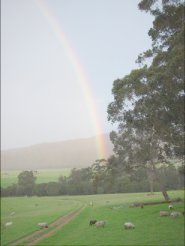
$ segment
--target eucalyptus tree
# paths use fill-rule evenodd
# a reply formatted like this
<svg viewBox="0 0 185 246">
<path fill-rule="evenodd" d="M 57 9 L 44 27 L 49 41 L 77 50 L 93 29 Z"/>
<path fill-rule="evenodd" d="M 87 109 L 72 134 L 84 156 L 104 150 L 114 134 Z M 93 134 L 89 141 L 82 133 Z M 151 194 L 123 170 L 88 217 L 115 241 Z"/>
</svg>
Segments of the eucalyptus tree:
<svg viewBox="0 0 185 246">
<path fill-rule="evenodd" d="M 34 190 L 35 186 L 36 176 L 34 176 L 34 173 L 35 172 L 27 170 L 29 171 L 24 171 L 19 174 L 18 177 L 17 191 L 18 195 L 23 195 L 32 196 L 34 194 Z"/>
<path fill-rule="evenodd" d="M 153 189 L 153 181 L 156 177 L 156 165 L 160 162 L 166 162 L 174 156 L 183 157 L 184 147 L 184 5 L 183 1 L 177 0 L 164 0 L 160 1 L 154 0 L 142 0 L 138 5 L 140 10 L 148 12 L 154 16 L 153 26 L 148 33 L 152 40 L 152 48 L 139 55 L 137 61 L 139 68 L 134 70 L 123 78 L 115 80 L 113 84 L 112 93 L 115 100 L 108 105 L 108 120 L 118 124 L 118 131 L 110 133 L 110 137 L 114 145 L 114 150 L 117 158 L 128 171 L 143 165 L 147 168 L 151 186 L 151 192 Z"/>
<path fill-rule="evenodd" d="M 92 181 L 93 193 L 97 194 L 98 193 L 104 193 L 105 191 L 105 185 L 107 173 L 107 163 L 105 159 L 98 159 L 93 163 L 91 167 L 92 173 Z"/>
</svg>

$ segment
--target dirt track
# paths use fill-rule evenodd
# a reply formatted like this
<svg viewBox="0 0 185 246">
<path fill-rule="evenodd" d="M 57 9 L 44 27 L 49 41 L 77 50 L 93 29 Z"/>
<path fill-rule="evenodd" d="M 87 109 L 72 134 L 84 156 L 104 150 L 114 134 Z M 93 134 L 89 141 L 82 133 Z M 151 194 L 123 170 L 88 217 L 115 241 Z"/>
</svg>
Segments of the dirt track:
<svg viewBox="0 0 185 246">
<path fill-rule="evenodd" d="M 83 206 L 82 208 L 72 212 L 64 216 L 63 216 L 54 222 L 50 224 L 48 228 L 42 229 L 31 234 L 9 244 L 9 246 L 16 246 L 20 245 L 31 246 L 36 244 L 40 241 L 51 236 L 55 233 L 79 214 L 84 208 Z"/>
</svg>

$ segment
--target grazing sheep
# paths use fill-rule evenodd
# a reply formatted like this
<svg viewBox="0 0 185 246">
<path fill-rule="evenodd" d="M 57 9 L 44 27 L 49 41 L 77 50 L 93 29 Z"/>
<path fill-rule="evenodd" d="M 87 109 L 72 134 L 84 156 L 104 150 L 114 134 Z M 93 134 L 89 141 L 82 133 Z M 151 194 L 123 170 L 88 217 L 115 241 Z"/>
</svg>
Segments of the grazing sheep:
<svg viewBox="0 0 185 246">
<path fill-rule="evenodd" d="M 12 222 L 8 222 L 4 225 L 7 227 L 8 226 L 10 226 L 14 223 Z"/>
<path fill-rule="evenodd" d="M 97 228 L 101 227 L 105 228 L 104 227 L 106 223 L 105 221 L 97 221 L 95 224 L 95 225 Z"/>
<path fill-rule="evenodd" d="M 89 224 L 90 226 L 94 225 L 97 221 L 98 220 L 90 220 Z"/>
<path fill-rule="evenodd" d="M 124 225 L 124 229 L 135 229 L 135 225 L 134 224 L 130 222 L 126 222 Z"/>
<path fill-rule="evenodd" d="M 173 210 L 173 208 L 174 208 L 172 204 L 171 204 L 167 207 L 171 210 Z"/>
<path fill-rule="evenodd" d="M 169 215 L 174 218 L 178 217 L 182 215 L 182 213 L 178 212 L 173 212 Z"/>
<path fill-rule="evenodd" d="M 160 217 L 170 216 L 170 213 L 167 211 L 160 211 Z"/>
<path fill-rule="evenodd" d="M 41 222 L 43 223 L 38 223 L 38 225 L 40 228 L 40 229 L 44 228 L 48 228 L 48 224 L 45 222 Z"/>
</svg>

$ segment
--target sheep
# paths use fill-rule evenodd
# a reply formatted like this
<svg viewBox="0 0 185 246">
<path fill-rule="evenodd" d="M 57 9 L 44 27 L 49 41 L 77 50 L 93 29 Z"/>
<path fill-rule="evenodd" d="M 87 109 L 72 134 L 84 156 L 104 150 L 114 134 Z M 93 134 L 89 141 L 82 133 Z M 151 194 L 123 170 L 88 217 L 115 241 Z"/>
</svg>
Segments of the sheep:
<svg viewBox="0 0 185 246">
<path fill-rule="evenodd" d="M 174 208 L 172 204 L 171 204 L 167 207 L 171 210 Z"/>
<path fill-rule="evenodd" d="M 105 221 L 97 221 L 95 224 L 95 225 L 97 228 L 101 227 L 105 228 L 104 227 L 106 223 Z"/>
<path fill-rule="evenodd" d="M 89 224 L 90 226 L 94 225 L 97 221 L 98 220 L 90 220 Z"/>
<path fill-rule="evenodd" d="M 160 217 L 170 216 L 170 213 L 167 211 L 160 211 Z"/>
<path fill-rule="evenodd" d="M 178 217 L 182 215 L 182 213 L 178 212 L 173 212 L 169 215 L 174 218 Z"/>
<path fill-rule="evenodd" d="M 4 225 L 7 227 L 8 226 L 10 226 L 14 223 L 12 222 L 8 222 Z"/>
<path fill-rule="evenodd" d="M 44 228 L 48 228 L 48 224 L 45 222 L 41 222 L 43 223 L 38 223 L 38 225 L 40 228 L 40 229 Z"/>
<path fill-rule="evenodd" d="M 124 225 L 124 229 L 135 229 L 135 225 L 134 224 L 130 222 L 126 222 Z"/>
</svg>

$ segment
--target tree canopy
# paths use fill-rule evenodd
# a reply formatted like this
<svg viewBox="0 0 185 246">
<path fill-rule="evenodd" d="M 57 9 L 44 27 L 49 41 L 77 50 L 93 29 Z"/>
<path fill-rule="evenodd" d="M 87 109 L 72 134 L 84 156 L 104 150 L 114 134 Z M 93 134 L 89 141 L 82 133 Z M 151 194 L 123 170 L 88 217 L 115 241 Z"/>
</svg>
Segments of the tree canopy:
<svg viewBox="0 0 185 246">
<path fill-rule="evenodd" d="M 35 184 L 36 177 L 34 175 L 33 171 L 25 171 L 21 172 L 18 176 L 18 180 L 17 193 L 22 195 L 22 194 L 30 196 L 33 195 Z"/>
<path fill-rule="evenodd" d="M 182 1 L 178 0 L 174 1 L 166 0 L 161 1 L 153 0 L 142 0 L 138 5 L 140 10 L 148 12 L 154 16 L 153 26 L 148 33 L 152 40 L 152 48 L 139 55 L 137 61 L 139 68 L 132 71 L 122 79 L 118 79 L 113 82 L 112 94 L 115 100 L 108 105 L 108 120 L 114 123 L 118 123 L 118 131 L 110 134 L 111 139 L 114 145 L 114 151 L 121 164 L 128 168 L 143 165 L 148 167 L 153 176 L 155 172 L 155 165 L 162 161 L 167 161 L 169 157 L 175 156 L 182 157 L 184 152 L 184 5 Z"/>
</svg>

